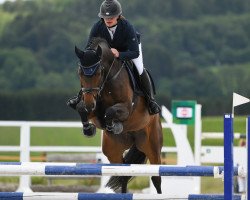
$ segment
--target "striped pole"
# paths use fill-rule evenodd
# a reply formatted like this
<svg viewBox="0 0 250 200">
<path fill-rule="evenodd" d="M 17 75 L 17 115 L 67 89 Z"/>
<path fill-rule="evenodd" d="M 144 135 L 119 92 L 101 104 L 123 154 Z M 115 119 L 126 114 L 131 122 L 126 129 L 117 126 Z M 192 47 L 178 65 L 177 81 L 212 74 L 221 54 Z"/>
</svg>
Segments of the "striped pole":
<svg viewBox="0 0 250 200">
<path fill-rule="evenodd" d="M 233 119 L 231 114 L 225 114 L 224 117 L 224 196 L 226 200 L 232 200 L 233 198 L 233 154 Z"/>
<path fill-rule="evenodd" d="M 205 195 L 195 194 L 193 195 L 189 195 L 189 198 L 187 199 L 192 200 L 215 200 L 213 199 L 218 200 L 227 200 L 227 197 L 223 196 L 225 195 L 221 195 L 211 194 L 212 195 L 207 194 Z M 232 198 L 232 200 L 241 200 L 245 199 L 245 196 L 243 195 L 233 195 Z"/>
<path fill-rule="evenodd" d="M 193 200 L 226 200 L 223 195 L 192 195 L 192 194 L 185 197 L 175 196 L 170 197 L 164 194 L 133 194 L 129 193 L 125 194 L 114 193 L 110 194 L 102 193 L 26 193 L 4 192 L 0 192 L 0 200 L 108 200 L 162 200 L 184 199 Z M 244 198 L 245 197 L 238 195 L 236 195 L 232 197 L 235 200 L 240 200 Z"/>
<path fill-rule="evenodd" d="M 221 178 L 224 170 L 224 166 L 180 166 L 162 165 L 158 165 L 122 164 L 92 164 L 70 163 L 47 163 L 25 162 L 18 162 L 14 163 L 10 162 L 0 162 L 0 175 L 17 176 L 22 175 L 45 176 L 211 176 L 215 178 Z M 244 174 L 241 167 L 235 167 L 233 170 L 235 176 L 244 176 Z"/>
</svg>

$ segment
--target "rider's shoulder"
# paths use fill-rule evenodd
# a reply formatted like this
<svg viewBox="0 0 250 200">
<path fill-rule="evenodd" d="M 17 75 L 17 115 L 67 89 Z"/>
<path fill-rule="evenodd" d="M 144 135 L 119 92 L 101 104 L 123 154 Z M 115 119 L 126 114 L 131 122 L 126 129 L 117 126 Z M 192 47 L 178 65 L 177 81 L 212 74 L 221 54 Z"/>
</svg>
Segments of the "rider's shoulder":
<svg viewBox="0 0 250 200">
<path fill-rule="evenodd" d="M 96 26 L 94 27 L 99 26 L 103 26 L 104 25 L 104 21 L 101 19 L 97 21 L 96 21 L 93 26 Z"/>
<path fill-rule="evenodd" d="M 132 28 L 133 26 L 127 19 L 123 18 L 122 17 L 119 21 L 119 22 L 122 26 Z"/>
<path fill-rule="evenodd" d="M 105 25 L 103 21 L 101 19 L 97 21 L 92 25 L 92 31 L 97 32 L 99 32 L 101 29 L 102 31 L 105 26 L 103 25 Z"/>
</svg>

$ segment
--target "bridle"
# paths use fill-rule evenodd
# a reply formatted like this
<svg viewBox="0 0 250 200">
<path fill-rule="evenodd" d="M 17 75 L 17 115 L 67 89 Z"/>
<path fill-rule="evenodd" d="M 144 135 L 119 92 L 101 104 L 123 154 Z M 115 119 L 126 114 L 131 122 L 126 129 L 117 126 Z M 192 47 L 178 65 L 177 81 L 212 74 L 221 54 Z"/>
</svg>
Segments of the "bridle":
<svg viewBox="0 0 250 200">
<path fill-rule="evenodd" d="M 102 61 L 102 60 L 99 61 L 93 65 L 88 67 L 84 66 L 79 62 L 79 64 L 78 64 L 80 68 L 82 73 L 86 76 L 88 77 L 92 77 L 97 71 L 101 66 L 101 70 L 102 76 L 101 74 L 102 80 L 99 86 L 95 87 L 89 88 L 82 87 L 81 90 L 81 94 L 85 94 L 86 93 L 91 94 L 95 92 L 97 93 L 97 96 L 100 96 L 103 89 L 105 85 L 108 81 L 116 79 L 124 66 L 124 62 L 116 74 L 113 76 L 108 80 L 108 78 L 114 65 L 116 58 L 115 60 L 115 56 L 110 67 L 105 77 L 104 76 L 104 67 L 101 65 Z"/>
</svg>

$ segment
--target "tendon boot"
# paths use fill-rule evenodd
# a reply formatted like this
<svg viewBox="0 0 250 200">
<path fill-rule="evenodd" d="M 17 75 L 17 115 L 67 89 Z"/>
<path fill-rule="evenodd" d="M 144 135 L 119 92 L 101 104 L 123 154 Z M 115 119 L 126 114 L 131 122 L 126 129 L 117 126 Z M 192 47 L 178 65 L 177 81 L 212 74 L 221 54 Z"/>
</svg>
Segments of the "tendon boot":
<svg viewBox="0 0 250 200">
<path fill-rule="evenodd" d="M 123 124 L 120 122 L 112 122 L 112 124 L 110 125 L 106 125 L 106 129 L 107 131 L 112 132 L 112 133 L 117 135 L 122 133 L 123 129 Z"/>
<path fill-rule="evenodd" d="M 76 110 L 76 107 L 79 102 L 80 102 L 82 94 L 81 90 L 80 90 L 77 96 L 74 96 L 72 97 L 66 102 L 67 106 L 71 107 L 72 109 Z"/>
<path fill-rule="evenodd" d="M 141 73 L 140 78 L 141 88 L 145 96 L 148 106 L 149 114 L 152 115 L 159 113 L 161 110 L 160 106 L 157 103 L 154 98 L 154 94 L 150 78 L 146 70 L 144 68 L 142 75 Z"/>
</svg>

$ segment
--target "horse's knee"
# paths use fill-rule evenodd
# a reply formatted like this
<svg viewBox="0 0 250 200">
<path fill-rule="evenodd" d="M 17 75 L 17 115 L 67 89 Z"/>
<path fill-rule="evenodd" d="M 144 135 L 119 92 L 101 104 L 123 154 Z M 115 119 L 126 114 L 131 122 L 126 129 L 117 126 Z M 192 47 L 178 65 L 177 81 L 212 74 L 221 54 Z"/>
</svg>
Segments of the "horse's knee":
<svg viewBox="0 0 250 200">
<path fill-rule="evenodd" d="M 114 108 L 112 107 L 110 107 L 106 110 L 104 118 L 106 122 L 107 123 L 111 123 L 109 122 L 113 121 L 114 117 L 115 119 L 116 112 Z"/>
</svg>

